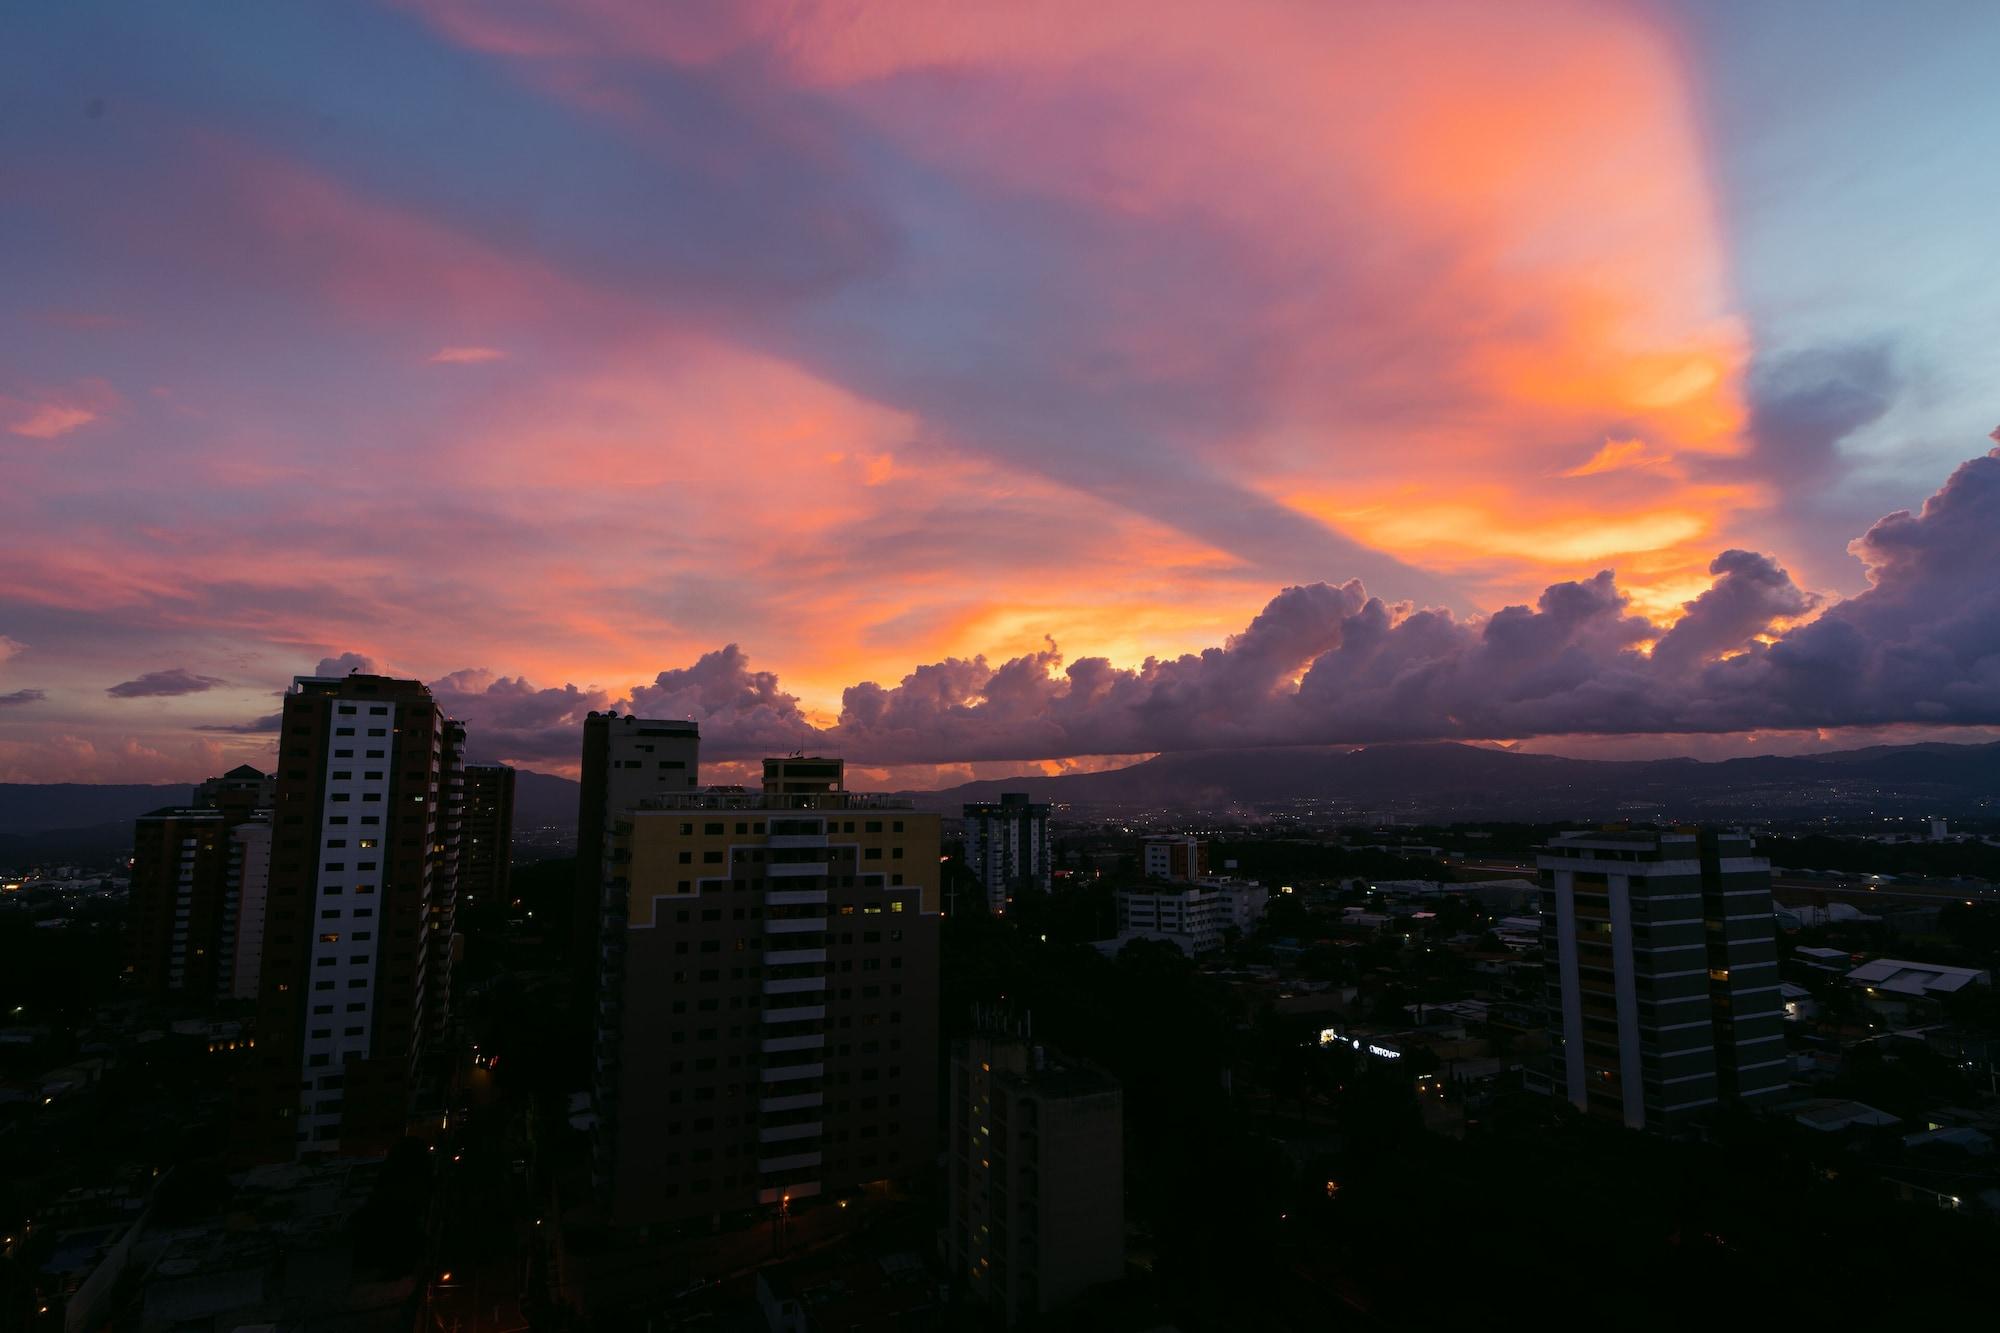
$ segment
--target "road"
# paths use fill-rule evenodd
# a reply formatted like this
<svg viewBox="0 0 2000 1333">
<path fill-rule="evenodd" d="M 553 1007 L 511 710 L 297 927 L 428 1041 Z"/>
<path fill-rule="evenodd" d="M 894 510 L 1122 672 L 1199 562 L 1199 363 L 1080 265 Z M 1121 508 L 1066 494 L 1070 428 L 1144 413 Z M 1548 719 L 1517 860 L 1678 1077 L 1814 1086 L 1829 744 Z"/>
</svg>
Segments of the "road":
<svg viewBox="0 0 2000 1333">
<path fill-rule="evenodd" d="M 471 1111 L 439 1147 L 440 1235 L 429 1297 L 430 1326 L 437 1333 L 519 1333 L 529 1326 L 520 1302 L 526 1283 L 526 1238 L 520 1184 L 512 1170 L 508 1139 L 508 1114 L 489 1071 L 473 1065 L 468 1051 L 460 1075 L 460 1099 Z"/>
</svg>

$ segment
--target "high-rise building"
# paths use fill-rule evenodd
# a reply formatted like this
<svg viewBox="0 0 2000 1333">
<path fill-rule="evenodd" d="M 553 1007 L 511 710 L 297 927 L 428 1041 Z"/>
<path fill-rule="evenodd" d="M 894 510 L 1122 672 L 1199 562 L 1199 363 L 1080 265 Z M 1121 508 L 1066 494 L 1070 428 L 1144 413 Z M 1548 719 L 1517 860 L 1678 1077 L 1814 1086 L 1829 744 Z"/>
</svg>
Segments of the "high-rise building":
<svg viewBox="0 0 2000 1333">
<path fill-rule="evenodd" d="M 132 970 L 140 988 L 157 998 L 202 1001 L 235 996 L 243 941 L 239 940 L 241 899 L 246 889 L 261 895 L 261 882 L 244 883 L 245 866 L 238 849 L 244 831 L 271 803 L 271 780 L 253 767 L 243 766 L 198 785 L 191 805 L 161 808 L 140 817 L 135 826 L 128 937 Z"/>
<path fill-rule="evenodd" d="M 1049 805 L 1031 802 L 1025 793 L 1003 793 L 999 802 L 966 803 L 962 809 L 966 866 L 985 890 L 988 909 L 994 915 L 1004 914 L 1010 897 L 1017 888 L 1048 890 L 1051 881 L 1052 859 L 1049 830 Z"/>
<path fill-rule="evenodd" d="M 577 836 L 577 884 L 573 906 L 572 948 L 578 985 L 587 992 L 595 989 L 599 980 L 599 951 L 605 876 L 606 836 L 610 822 L 648 796 L 693 790 L 698 783 L 699 725 L 689 720 L 660 720 L 593 712 L 584 719 Z"/>
<path fill-rule="evenodd" d="M 505 765 L 467 765 L 465 769 L 466 794 L 459 889 L 463 901 L 506 904 L 511 882 L 511 855 L 515 770 Z"/>
<path fill-rule="evenodd" d="M 1605 831 L 1562 835 L 1541 851 L 1543 938 L 1554 1085 L 1578 1109 L 1637 1128 L 1660 1127 L 1725 1102 L 1752 1101 L 1782 1092 L 1788 1085 L 1768 861 L 1754 856 L 1749 838 L 1710 832 Z"/>
<path fill-rule="evenodd" d="M 940 819 L 895 800 L 846 792 L 840 760 L 802 757 L 766 760 L 763 791 L 725 788 L 656 793 L 613 819 L 608 853 L 598 1039 L 596 1184 L 613 1224 L 672 1223 L 799 1202 L 819 1194 L 908 1175 L 931 1163 L 936 1143 Z"/>
<path fill-rule="evenodd" d="M 949 1104 L 951 1120 L 946 1237 L 951 1267 L 977 1294 L 1002 1309 L 1008 1325 L 1024 1322 L 1068 1303 L 1093 1285 L 1119 1280 L 1124 1268 L 1122 1092 L 1112 1076 L 1020 1041 L 977 1038 L 954 1043 Z"/>
<path fill-rule="evenodd" d="M 235 945 L 229 980 L 229 996 L 241 1000 L 256 1000 L 260 989 L 263 937 L 266 922 L 271 848 L 270 810 L 266 809 L 231 830 L 229 887 L 236 913 Z"/>
<path fill-rule="evenodd" d="M 300 677 L 284 700 L 259 982 L 256 1056 L 239 1090 L 236 1149 L 246 1160 L 282 1160 L 301 1153 L 382 1153 L 406 1133 L 427 1072 L 425 1057 L 442 1025 L 448 1001 L 464 728 L 444 717 L 422 683 L 357 673 L 343 677 Z"/>
<path fill-rule="evenodd" d="M 1143 850 L 1143 870 L 1146 878 L 1176 882 L 1189 882 L 1206 876 L 1209 872 L 1208 846 L 1205 841 L 1193 838 L 1147 840 Z"/>
</svg>

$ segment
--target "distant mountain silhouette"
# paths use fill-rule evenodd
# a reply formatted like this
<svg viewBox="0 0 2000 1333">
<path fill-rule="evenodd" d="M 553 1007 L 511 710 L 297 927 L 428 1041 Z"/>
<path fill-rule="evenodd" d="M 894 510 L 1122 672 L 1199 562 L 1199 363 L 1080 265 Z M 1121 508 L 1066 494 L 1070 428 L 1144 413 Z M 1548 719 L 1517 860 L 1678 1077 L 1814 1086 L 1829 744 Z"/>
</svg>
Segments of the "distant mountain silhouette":
<svg viewBox="0 0 2000 1333">
<path fill-rule="evenodd" d="M 2000 812 L 2000 744 L 1879 746 L 1804 756 L 1766 756 L 1706 762 L 1685 759 L 1593 761 L 1450 743 L 1340 747 L 1292 747 L 1169 753 L 1126 768 L 1094 773 L 984 780 L 939 791 L 906 792 L 920 807 L 957 814 L 960 804 L 1014 791 L 1076 807 L 1237 814 L 1312 802 L 1327 817 L 1524 820 L 1625 816 L 1660 819 L 1866 817 L 1872 813 L 1959 818 Z M 147 810 L 190 801 L 193 789 L 184 785 L 0 784 L 0 860 L 91 854 L 130 846 L 131 821 Z M 570 779 L 519 769 L 516 784 L 516 828 L 573 828 L 579 784 Z"/>
<path fill-rule="evenodd" d="M 1025 791 L 1036 799 L 1088 806 L 1238 812 L 1308 801 L 1361 817 L 1535 819 L 1621 815 L 1696 818 L 1740 814 L 1745 817 L 1866 816 L 1870 811 L 1910 815 L 1966 816 L 2000 809 L 2000 744 L 1883 746 L 1805 756 L 1767 756 L 1708 762 L 1685 759 L 1601 762 L 1452 743 L 1351 747 L 1297 747 L 1169 753 L 1130 767 L 1096 773 L 980 781 L 937 792 L 908 793 L 926 807 L 952 811 L 964 801 L 991 800 L 1004 791 Z"/>
</svg>

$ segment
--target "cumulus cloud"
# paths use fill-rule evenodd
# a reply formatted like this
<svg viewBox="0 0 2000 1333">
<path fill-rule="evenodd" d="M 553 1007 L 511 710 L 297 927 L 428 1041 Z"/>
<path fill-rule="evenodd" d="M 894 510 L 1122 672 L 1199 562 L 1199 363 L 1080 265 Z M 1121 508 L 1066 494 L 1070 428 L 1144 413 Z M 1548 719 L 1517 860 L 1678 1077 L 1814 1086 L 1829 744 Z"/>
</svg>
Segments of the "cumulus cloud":
<svg viewBox="0 0 2000 1333">
<path fill-rule="evenodd" d="M 469 746 L 480 756 L 526 761 L 574 763 L 579 755 L 581 720 L 587 712 L 607 708 L 613 700 L 608 692 L 569 685 L 539 689 L 520 677 L 508 677 L 477 669 L 458 670 L 432 683 L 431 689 L 442 710 L 467 723 Z"/>
<path fill-rule="evenodd" d="M 1013 760 L 1253 745 L 1680 733 L 1897 724 L 1987 725 L 2000 717 L 2000 504 L 2000 448 L 1963 465 L 1919 513 L 1884 517 L 1850 547 L 1868 568 L 1871 587 L 1803 622 L 1820 604 L 1767 554 L 1727 550 L 1710 564 L 1714 581 L 1670 628 L 1633 614 L 1611 571 L 1548 587 L 1533 606 L 1509 606 L 1483 619 L 1383 602 L 1356 582 L 1288 587 L 1222 647 L 1124 669 L 1096 656 L 1064 664 L 1056 645 L 991 666 L 983 656 L 920 665 L 891 687 L 868 681 L 847 689 L 837 725 L 816 732 L 771 672 L 752 672 L 735 646 L 633 693 L 637 711 L 698 718 L 707 742 L 731 754 L 805 743 L 875 765 Z"/>
<path fill-rule="evenodd" d="M 807 747 L 875 766 L 1035 761 L 1235 746 L 1711 733 L 1848 727 L 2000 725 L 2000 498 L 2000 447 L 1962 465 L 1921 510 L 1884 516 L 1849 547 L 1868 569 L 1868 589 L 1825 608 L 1769 555 L 1731 548 L 1710 562 L 1711 584 L 1668 626 L 1635 614 L 1611 571 L 1548 586 L 1535 602 L 1472 618 L 1372 597 L 1359 581 L 1288 586 L 1222 646 L 1125 668 L 1093 655 L 1067 662 L 1056 643 L 993 665 L 984 655 L 920 664 L 890 686 L 868 680 L 845 689 L 837 722 L 820 728 L 773 672 L 756 670 L 735 643 L 658 676 L 617 701 L 606 689 L 546 688 L 483 670 L 458 671 L 434 684 L 441 706 L 466 720 L 479 750 L 514 759 L 574 762 L 582 715 L 600 707 L 700 722 L 706 757 L 722 763 Z"/>
<path fill-rule="evenodd" d="M 0 708 L 23 705 L 42 701 L 46 696 L 44 690 L 25 688 L 0 695 Z"/>
<path fill-rule="evenodd" d="M 652 684 L 633 688 L 626 708 L 645 716 L 668 718 L 693 717 L 715 733 L 717 753 L 749 758 L 754 753 L 776 753 L 812 743 L 817 734 L 794 696 L 783 691 L 774 672 L 750 670 L 746 654 L 734 643 L 702 656 L 692 667 L 660 671 Z"/>
<path fill-rule="evenodd" d="M 146 673 L 136 678 L 108 687 L 106 693 L 114 697 L 125 698 L 177 696 L 205 692 L 227 683 L 222 679 L 193 673 L 183 668 L 173 668 Z"/>
<path fill-rule="evenodd" d="M 360 653 L 346 652 L 334 657 L 322 658 L 314 669 L 313 675 L 324 677 L 337 677 L 355 673 L 368 674 L 382 674 L 383 668 L 373 659 Z"/>
</svg>

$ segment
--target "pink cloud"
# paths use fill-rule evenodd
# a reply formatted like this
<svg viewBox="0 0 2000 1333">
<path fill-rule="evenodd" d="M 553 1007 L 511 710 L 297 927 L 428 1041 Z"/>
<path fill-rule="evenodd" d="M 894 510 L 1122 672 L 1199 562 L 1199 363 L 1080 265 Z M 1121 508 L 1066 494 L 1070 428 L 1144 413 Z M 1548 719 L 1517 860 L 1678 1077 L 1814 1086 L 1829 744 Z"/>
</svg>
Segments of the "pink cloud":
<svg viewBox="0 0 2000 1333">
<path fill-rule="evenodd" d="M 499 349 L 480 346 L 445 346 L 427 358 L 431 364 L 475 364 L 504 359 L 507 353 Z"/>
</svg>

